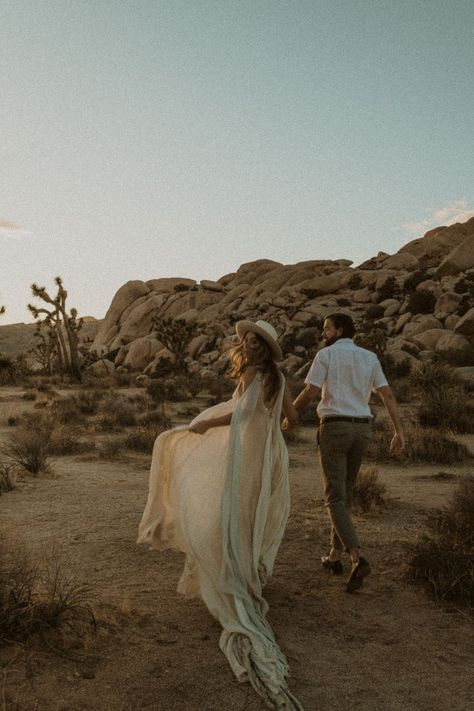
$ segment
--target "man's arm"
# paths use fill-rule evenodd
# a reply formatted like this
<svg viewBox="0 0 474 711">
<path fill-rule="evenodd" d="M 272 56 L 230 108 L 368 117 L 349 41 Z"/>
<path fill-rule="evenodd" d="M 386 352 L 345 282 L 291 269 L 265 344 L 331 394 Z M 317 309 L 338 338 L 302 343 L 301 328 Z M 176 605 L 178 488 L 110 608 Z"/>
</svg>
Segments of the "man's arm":
<svg viewBox="0 0 474 711">
<path fill-rule="evenodd" d="M 405 440 L 402 426 L 398 411 L 396 400 L 391 388 L 387 385 L 379 388 L 376 391 L 378 395 L 381 399 L 389 415 L 395 430 L 395 433 L 391 441 L 390 451 L 401 450 L 405 447 Z"/>
</svg>

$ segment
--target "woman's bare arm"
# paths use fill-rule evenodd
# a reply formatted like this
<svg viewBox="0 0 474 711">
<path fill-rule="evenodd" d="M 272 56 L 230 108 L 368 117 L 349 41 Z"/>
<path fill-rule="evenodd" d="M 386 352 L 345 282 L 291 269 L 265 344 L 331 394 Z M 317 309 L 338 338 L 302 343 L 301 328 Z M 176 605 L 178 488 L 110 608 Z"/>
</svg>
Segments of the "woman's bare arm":
<svg viewBox="0 0 474 711">
<path fill-rule="evenodd" d="M 232 413 L 228 413 L 228 414 L 206 420 L 197 421 L 189 427 L 189 431 L 198 434 L 204 434 L 208 429 L 217 427 L 226 426 L 230 425 Z"/>
</svg>

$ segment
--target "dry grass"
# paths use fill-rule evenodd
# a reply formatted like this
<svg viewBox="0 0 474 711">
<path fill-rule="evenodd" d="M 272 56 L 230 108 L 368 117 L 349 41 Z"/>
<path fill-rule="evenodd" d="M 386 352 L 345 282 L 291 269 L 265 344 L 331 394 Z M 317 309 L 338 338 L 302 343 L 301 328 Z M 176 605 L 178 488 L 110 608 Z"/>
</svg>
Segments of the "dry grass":
<svg viewBox="0 0 474 711">
<path fill-rule="evenodd" d="M 17 468 L 14 463 L 10 463 L 0 462 L 0 494 L 12 491 L 16 488 Z"/>
<path fill-rule="evenodd" d="M 380 481 L 378 471 L 376 467 L 371 467 L 367 468 L 362 468 L 359 472 L 353 491 L 352 504 L 353 508 L 364 513 L 368 512 L 375 508 L 385 507 L 387 505 L 386 494 L 386 486 Z"/>
<path fill-rule="evenodd" d="M 47 471 L 50 465 L 51 457 L 50 442 L 54 427 L 54 421 L 45 413 L 34 412 L 23 416 L 19 424 L 11 434 L 2 449 L 3 454 L 22 469 L 32 474 L 36 475 L 42 471 Z"/>
<path fill-rule="evenodd" d="M 467 447 L 446 434 L 437 430 L 408 424 L 405 428 L 406 444 L 404 452 L 391 454 L 389 450 L 390 441 L 393 435 L 393 428 L 386 421 L 377 421 L 374 427 L 373 434 L 367 453 L 367 459 L 380 463 L 390 461 L 397 462 L 401 464 L 440 464 L 449 465 L 467 461 L 472 458 Z"/>
<path fill-rule="evenodd" d="M 460 604 L 474 610 L 474 479 L 471 478 L 460 483 L 455 491 L 450 504 L 444 509 L 434 511 L 428 516 L 427 523 L 428 532 L 419 539 L 410 549 L 408 577 L 412 581 L 423 586 L 428 594 L 440 600 Z"/>
<path fill-rule="evenodd" d="M 28 644 L 35 640 L 43 641 L 51 650 L 61 653 L 70 649 L 78 649 L 88 645 L 95 630 L 95 621 L 92 611 L 93 594 L 91 588 L 63 571 L 52 554 L 40 563 L 32 563 L 31 557 L 22 546 L 9 546 L 2 535 L 0 542 L 0 645 L 17 644 Z"/>
</svg>

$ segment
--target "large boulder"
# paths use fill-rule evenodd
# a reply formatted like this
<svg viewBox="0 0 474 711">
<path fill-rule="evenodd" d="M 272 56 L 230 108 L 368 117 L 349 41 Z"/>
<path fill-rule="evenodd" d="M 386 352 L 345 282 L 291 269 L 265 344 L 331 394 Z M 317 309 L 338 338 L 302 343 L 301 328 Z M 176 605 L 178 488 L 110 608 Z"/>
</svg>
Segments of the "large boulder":
<svg viewBox="0 0 474 711">
<path fill-rule="evenodd" d="M 104 320 L 91 346 L 91 350 L 99 354 L 106 351 L 111 340 L 115 336 L 118 331 L 118 325 L 123 313 L 128 306 L 141 297 L 150 293 L 150 288 L 145 282 L 138 280 L 129 281 L 118 290 L 113 298 Z"/>
<path fill-rule="evenodd" d="M 330 274 L 310 279 L 300 284 L 298 288 L 300 292 L 310 297 L 337 293 L 337 292 L 348 285 L 352 275 L 350 270 L 348 269 L 342 271 L 337 271 Z"/>
<path fill-rule="evenodd" d="M 163 348 L 163 344 L 155 338 L 143 337 L 135 340 L 130 344 L 126 355 L 123 364 L 133 370 L 142 369 L 148 365 L 158 351 Z"/>
<path fill-rule="evenodd" d="M 434 310 L 435 314 L 442 314 L 446 316 L 455 312 L 457 309 L 462 299 L 462 295 L 452 292 L 445 292 L 439 296 L 435 305 Z"/>
<path fill-rule="evenodd" d="M 450 252 L 442 261 L 437 270 L 437 274 L 440 278 L 448 275 L 457 274 L 470 268 L 474 267 L 474 232 Z"/>
<path fill-rule="evenodd" d="M 457 333 L 450 332 L 446 331 L 442 337 L 438 339 L 435 348 L 436 353 L 447 356 L 449 356 L 450 361 L 456 362 L 460 365 L 462 364 L 471 365 L 474 355 L 474 348 L 467 338 Z"/>
<path fill-rule="evenodd" d="M 434 351 L 439 340 L 446 335 L 446 330 L 442 328 L 433 328 L 414 335 L 410 334 L 407 338 L 416 344 L 420 349 L 425 350 Z"/>
<path fill-rule="evenodd" d="M 471 308 L 462 316 L 456 324 L 455 329 L 454 329 L 456 333 L 466 336 L 470 338 L 474 338 L 474 308 Z"/>
</svg>

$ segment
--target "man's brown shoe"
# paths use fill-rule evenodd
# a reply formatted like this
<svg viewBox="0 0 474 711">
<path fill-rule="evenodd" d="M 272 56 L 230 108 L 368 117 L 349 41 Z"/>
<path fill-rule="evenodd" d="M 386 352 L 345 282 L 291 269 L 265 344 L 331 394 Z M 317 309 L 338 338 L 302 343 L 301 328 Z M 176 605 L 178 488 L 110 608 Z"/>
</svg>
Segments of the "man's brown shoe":
<svg viewBox="0 0 474 711">
<path fill-rule="evenodd" d="M 366 559 L 360 556 L 358 563 L 354 566 L 352 570 L 349 578 L 346 583 L 346 592 L 353 592 L 361 588 L 363 584 L 363 578 L 367 576 L 371 571 L 370 565 Z"/>
</svg>

